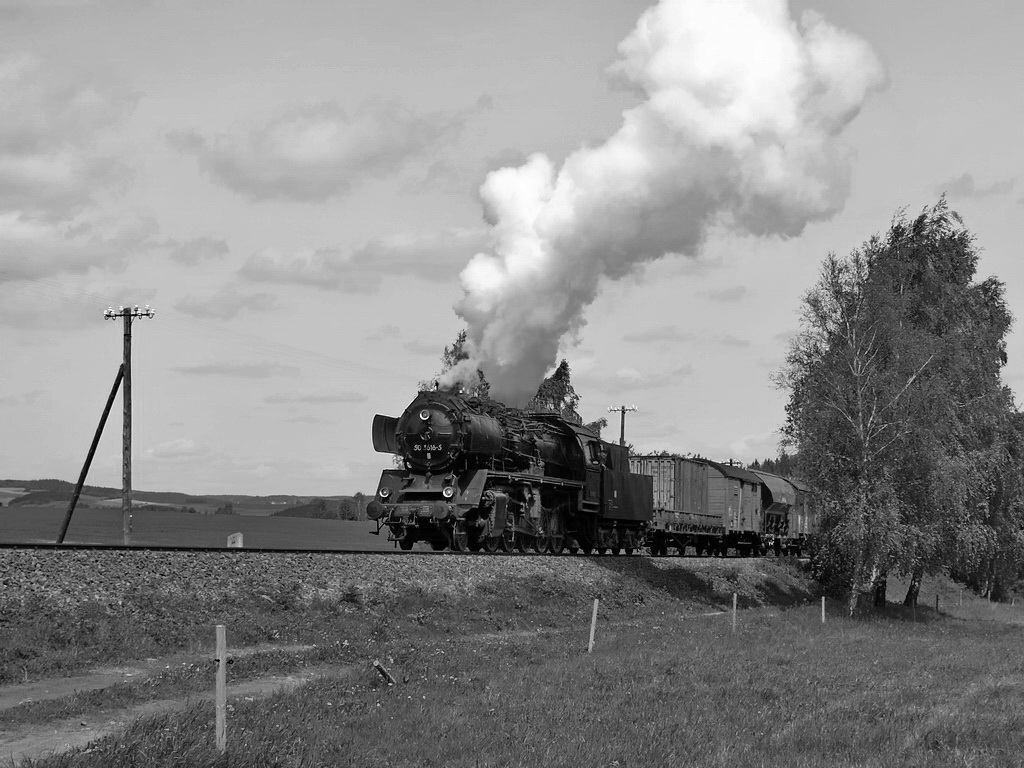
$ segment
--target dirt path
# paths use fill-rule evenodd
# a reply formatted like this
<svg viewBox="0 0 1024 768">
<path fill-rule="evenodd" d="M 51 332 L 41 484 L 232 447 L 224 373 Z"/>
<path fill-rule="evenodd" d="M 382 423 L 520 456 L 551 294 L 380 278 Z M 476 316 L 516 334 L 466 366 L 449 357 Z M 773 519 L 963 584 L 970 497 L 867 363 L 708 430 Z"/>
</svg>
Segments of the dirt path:
<svg viewBox="0 0 1024 768">
<path fill-rule="evenodd" d="M 0 765 L 16 764 L 26 758 L 38 758 L 84 746 L 94 740 L 120 731 L 139 718 L 183 709 L 198 702 L 213 700 L 215 693 L 211 692 L 204 695 L 191 695 L 186 698 L 158 700 L 126 708 L 109 709 L 43 724 L 15 725 L 0 729 Z M 0 710 L 9 709 L 26 703 L 58 699 L 80 692 L 105 689 L 122 682 L 145 680 L 177 664 L 203 661 L 204 656 L 176 655 L 157 659 L 148 659 L 136 665 L 116 668 L 98 668 L 88 673 L 72 677 L 43 680 L 32 683 L 0 687 Z M 308 668 L 297 674 L 275 675 L 232 684 L 227 691 L 229 699 L 267 695 L 280 690 L 292 690 L 328 673 L 331 668 Z M 231 651 L 230 656 L 236 658 L 268 651 L 302 652 L 313 647 L 306 645 L 260 645 Z"/>
</svg>

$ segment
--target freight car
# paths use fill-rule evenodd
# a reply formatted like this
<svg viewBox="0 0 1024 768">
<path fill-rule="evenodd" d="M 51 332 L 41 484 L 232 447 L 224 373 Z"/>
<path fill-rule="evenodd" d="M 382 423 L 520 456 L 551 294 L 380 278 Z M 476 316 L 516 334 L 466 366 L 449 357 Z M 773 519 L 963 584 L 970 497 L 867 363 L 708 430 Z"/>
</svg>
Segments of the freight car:
<svg viewBox="0 0 1024 768">
<path fill-rule="evenodd" d="M 492 400 L 438 390 L 420 392 L 399 418 L 376 415 L 372 425 L 374 450 L 395 455 L 398 467 L 383 471 L 375 497 L 367 506 L 368 517 L 376 521 L 378 534 L 386 527 L 391 540 L 407 551 L 418 541 L 428 542 L 434 550 L 532 551 L 558 554 L 564 551 L 631 553 L 645 545 L 653 501 L 651 477 L 631 472 L 627 449 L 602 440 L 596 433 L 550 412 L 529 412 L 504 406 Z"/>
<path fill-rule="evenodd" d="M 653 555 L 666 555 L 671 547 L 681 556 L 689 546 L 697 554 L 724 555 L 733 549 L 743 557 L 773 551 L 778 554 L 800 554 L 814 525 L 808 488 L 771 473 L 747 470 L 731 463 L 718 463 L 707 459 L 672 456 L 633 456 L 630 461 L 632 471 L 652 476 L 654 500 L 651 524 L 648 529 L 648 545 Z"/>
<path fill-rule="evenodd" d="M 813 523 L 811 510 L 809 489 L 796 481 L 756 469 L 754 473 L 762 480 L 762 507 L 764 511 L 763 539 L 765 548 L 772 550 L 779 554 L 795 554 L 799 556 L 806 547 Z"/>
<path fill-rule="evenodd" d="M 654 555 L 666 555 L 670 547 L 682 555 L 687 547 L 692 547 L 696 554 L 725 555 L 729 549 L 734 549 L 742 555 L 760 554 L 762 547 L 763 515 L 762 480 L 753 472 L 731 464 L 721 464 L 707 459 L 672 456 L 635 456 L 630 459 L 631 470 L 651 476 L 653 481 L 654 507 L 648 534 L 648 545 Z"/>
</svg>

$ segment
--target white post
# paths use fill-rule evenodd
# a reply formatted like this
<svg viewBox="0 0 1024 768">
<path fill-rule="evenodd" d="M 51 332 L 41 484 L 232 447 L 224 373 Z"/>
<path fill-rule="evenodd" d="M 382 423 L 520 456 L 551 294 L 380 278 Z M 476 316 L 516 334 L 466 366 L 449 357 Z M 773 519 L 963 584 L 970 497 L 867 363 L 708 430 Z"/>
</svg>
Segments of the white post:
<svg viewBox="0 0 1024 768">
<path fill-rule="evenodd" d="M 821 599 L 821 621 L 823 624 L 826 623 L 825 600 L 824 595 Z"/>
<path fill-rule="evenodd" d="M 226 753 L 226 656 L 226 630 L 225 625 L 216 625 L 216 655 L 218 664 L 216 678 L 216 743 L 219 754 Z"/>
<path fill-rule="evenodd" d="M 588 653 L 592 652 L 595 640 L 596 624 L 598 612 L 599 598 L 594 598 L 593 610 L 588 649 Z"/>
<path fill-rule="evenodd" d="M 734 592 L 733 599 L 732 622 L 732 632 L 735 633 L 737 624 L 737 593 Z"/>
<path fill-rule="evenodd" d="M 240 532 L 236 532 L 228 536 L 227 541 L 227 548 L 243 548 L 243 534 Z"/>
</svg>

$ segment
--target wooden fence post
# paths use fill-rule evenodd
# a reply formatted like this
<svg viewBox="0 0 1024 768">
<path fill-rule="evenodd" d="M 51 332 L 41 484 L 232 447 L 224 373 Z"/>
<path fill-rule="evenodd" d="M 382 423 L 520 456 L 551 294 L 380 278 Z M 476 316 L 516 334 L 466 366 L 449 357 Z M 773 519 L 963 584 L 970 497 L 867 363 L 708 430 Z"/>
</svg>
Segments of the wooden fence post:
<svg viewBox="0 0 1024 768">
<path fill-rule="evenodd" d="M 226 667 L 227 663 L 226 640 L 226 630 L 225 625 L 216 625 L 216 656 L 218 664 L 216 678 L 216 743 L 218 752 L 223 755 L 226 751 Z"/>
<path fill-rule="evenodd" d="M 599 599 L 595 597 L 594 601 L 588 649 L 588 653 L 592 652 L 595 640 L 596 624 L 598 612 Z"/>
<path fill-rule="evenodd" d="M 826 615 L 825 602 L 826 598 L 822 595 L 821 602 L 821 621 L 823 624 L 826 623 Z"/>
<path fill-rule="evenodd" d="M 735 633 L 737 625 L 737 593 L 734 592 L 733 599 L 732 622 L 732 632 Z"/>
</svg>

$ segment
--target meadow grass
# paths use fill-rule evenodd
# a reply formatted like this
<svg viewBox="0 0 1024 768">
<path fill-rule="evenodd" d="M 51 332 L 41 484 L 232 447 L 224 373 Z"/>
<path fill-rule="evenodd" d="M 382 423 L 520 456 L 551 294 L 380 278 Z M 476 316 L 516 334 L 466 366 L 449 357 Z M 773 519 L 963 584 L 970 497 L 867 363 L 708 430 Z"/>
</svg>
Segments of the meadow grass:
<svg viewBox="0 0 1024 768">
<path fill-rule="evenodd" d="M 447 625 L 409 615 L 389 623 L 371 639 L 370 652 L 342 675 L 317 680 L 294 692 L 233 702 L 228 721 L 228 754 L 219 756 L 214 747 L 213 704 L 198 704 L 182 712 L 139 720 L 122 735 L 96 741 L 87 749 L 22 764 L 26 766 L 541 766 L 869 766 L 1020 765 L 1024 746 L 1024 676 L 1020 626 L 994 621 L 965 621 L 918 609 L 917 618 L 897 607 L 868 619 L 850 620 L 831 615 L 823 626 L 818 607 L 743 610 L 734 634 L 728 613 L 714 616 L 639 608 L 612 624 L 600 621 L 595 652 L 587 654 L 589 604 L 547 627 L 513 632 L 470 632 L 456 621 Z M 400 683 L 390 687 L 372 670 L 370 659 L 379 657 Z"/>
</svg>

